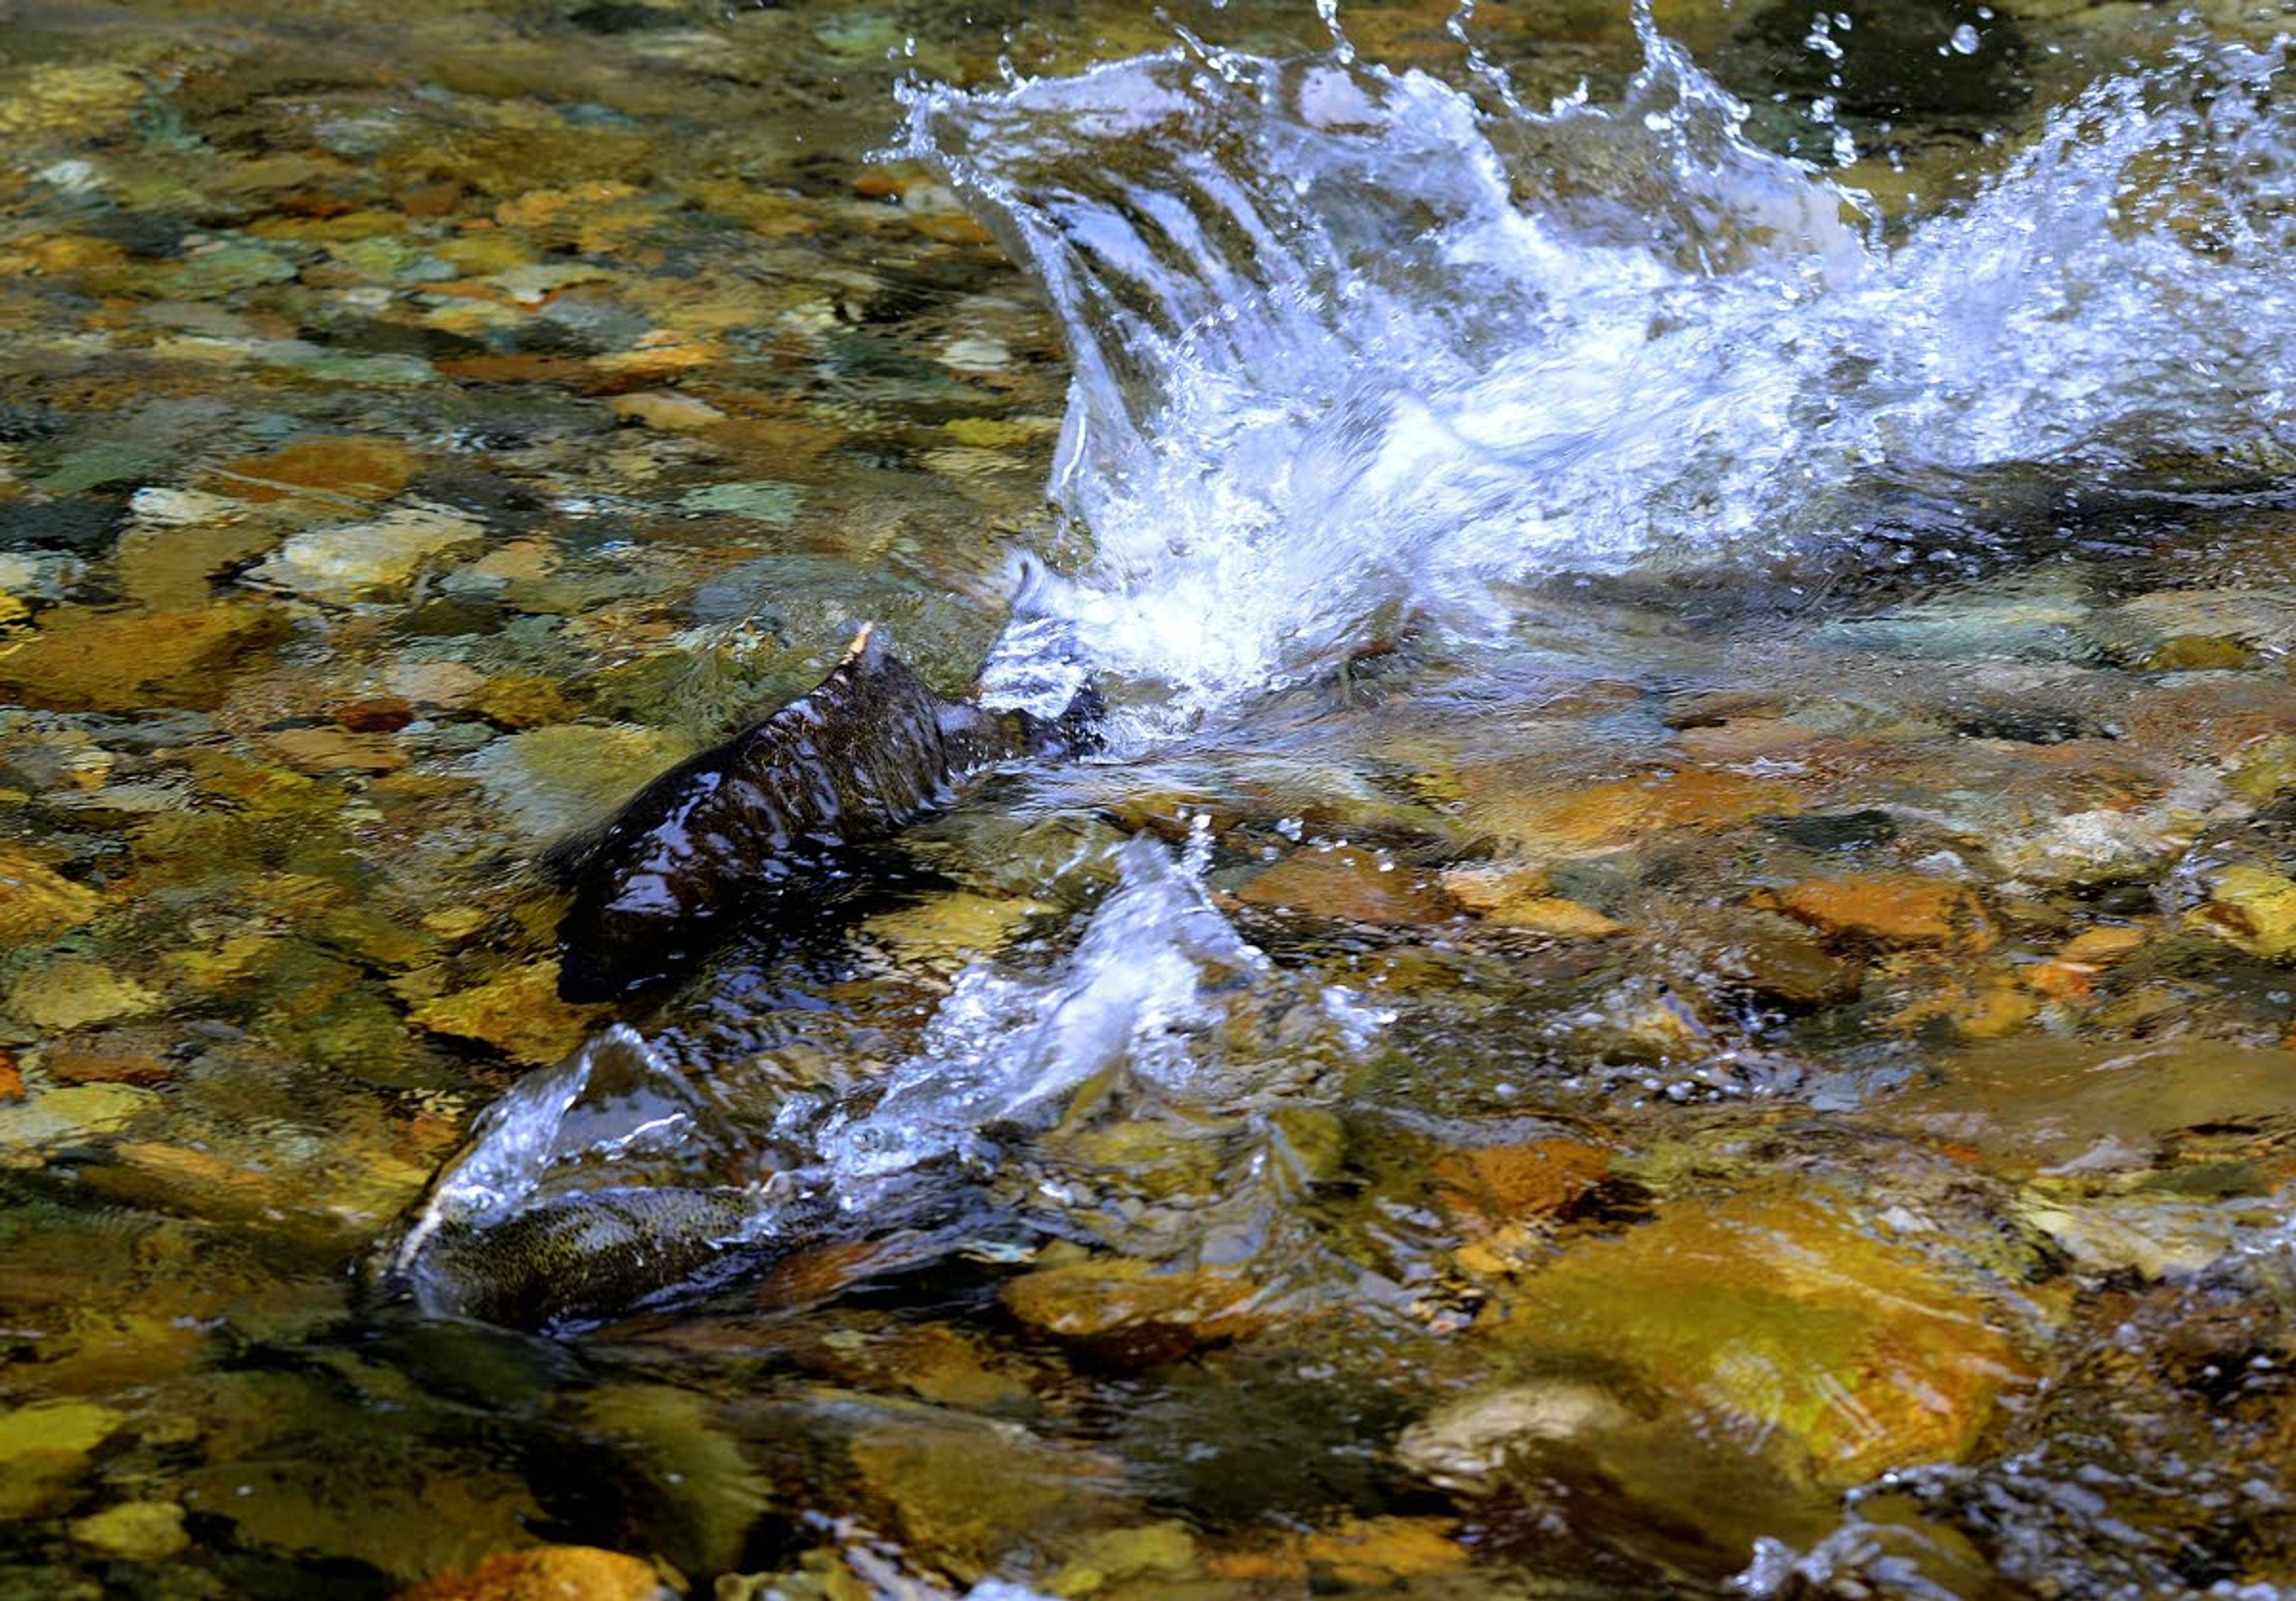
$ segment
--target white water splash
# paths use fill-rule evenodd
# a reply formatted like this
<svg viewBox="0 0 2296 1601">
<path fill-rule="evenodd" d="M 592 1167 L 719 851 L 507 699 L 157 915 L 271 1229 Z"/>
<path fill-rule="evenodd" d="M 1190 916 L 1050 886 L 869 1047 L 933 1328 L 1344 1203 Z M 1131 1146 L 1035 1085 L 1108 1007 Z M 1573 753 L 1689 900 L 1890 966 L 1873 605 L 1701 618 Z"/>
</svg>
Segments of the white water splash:
<svg viewBox="0 0 2296 1601">
<path fill-rule="evenodd" d="M 1067 1115 L 1080 1091 L 1102 1102 L 1174 1106 L 1192 1128 L 1239 1120 L 1331 1063 L 1362 1053 L 1388 1018 L 1341 988 L 1282 971 L 1220 915 L 1203 883 L 1210 835 L 1201 828 L 1181 853 L 1144 837 L 1117 848 L 1118 884 L 1091 914 L 1074 948 L 1046 967 L 978 960 L 959 975 L 914 1052 L 875 1092 L 840 1101 L 784 1092 L 771 1120 L 730 1113 L 719 1096 L 756 1101 L 734 1064 L 722 1064 L 706 1090 L 630 1028 L 615 1024 L 562 1065 L 527 1076 L 487 1113 L 390 1252 L 389 1276 L 412 1282 L 434 1239 L 486 1232 L 560 1200 L 664 1186 L 708 1192 L 726 1204 L 717 1218 L 724 1245 L 766 1241 L 836 1212 L 889 1218 L 919 1172 L 954 1162 L 989 1171 L 1005 1144 Z M 1272 1070 L 1257 1051 L 1231 1064 L 1224 1031 L 1245 1013 L 1282 1022 L 1285 1062 Z"/>
<path fill-rule="evenodd" d="M 1443 82 L 1331 55 L 1288 63 L 1185 48 L 987 92 L 910 90 L 907 152 L 932 162 L 1042 283 L 1064 327 L 1076 369 L 1051 491 L 1092 533 L 1095 560 L 1074 579 L 1037 575 L 988 677 L 993 694 L 1051 710 L 1077 677 L 1096 672 L 1153 703 L 1136 735 L 1168 735 L 1371 644 L 1406 612 L 1473 638 L 1500 636 L 1512 619 L 1499 587 L 1546 574 L 1794 549 L 1851 531 L 1891 480 L 1945 480 L 2006 463 L 2095 474 L 2230 449 L 2283 462 L 2296 442 L 2296 137 L 2270 93 L 2283 51 L 2190 50 L 2159 78 L 2103 82 L 2052 117 L 2039 139 L 1974 203 L 1884 249 L 1860 221 L 1855 197 L 1741 137 L 1742 108 L 1644 21 L 1646 63 L 1620 105 L 1486 113 Z"/>
<path fill-rule="evenodd" d="M 559 1066 L 529 1074 L 488 1109 L 475 1128 L 464 1153 L 439 1174 L 420 1210 L 392 1252 L 391 1272 L 405 1275 L 431 1239 L 444 1230 L 493 1227 L 549 1197 L 579 1190 L 694 1179 L 720 1185 L 743 1168 L 749 1144 L 690 1081 L 672 1067 L 633 1029 L 616 1023 Z"/>
<path fill-rule="evenodd" d="M 1199 1105 L 1268 1090 L 1267 1083 L 1225 1084 L 1218 1033 L 1236 997 L 1250 994 L 1263 1006 L 1287 989 L 1288 981 L 1210 905 L 1202 880 L 1210 839 L 1200 829 L 1179 858 L 1152 839 L 1136 839 L 1117 850 L 1120 885 L 1095 910 L 1075 949 L 1050 973 L 1024 973 L 982 961 L 965 969 L 934 1016 L 918 1052 L 896 1070 L 873 1107 L 832 1116 L 817 1139 L 823 1178 L 848 1205 L 866 1204 L 867 1181 L 905 1172 L 940 1157 L 985 1155 L 984 1130 L 1051 1121 L 1078 1090 L 1096 1079 Z M 1302 994 L 1332 1047 L 1349 1055 L 1363 1050 L 1385 1018 L 1334 986 Z"/>
</svg>

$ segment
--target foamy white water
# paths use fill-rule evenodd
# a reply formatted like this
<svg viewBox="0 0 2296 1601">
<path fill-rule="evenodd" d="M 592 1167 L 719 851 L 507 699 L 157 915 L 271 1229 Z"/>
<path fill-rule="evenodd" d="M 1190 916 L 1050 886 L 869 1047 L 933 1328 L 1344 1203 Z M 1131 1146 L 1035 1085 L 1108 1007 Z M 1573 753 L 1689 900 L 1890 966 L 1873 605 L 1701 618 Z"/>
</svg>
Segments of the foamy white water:
<svg viewBox="0 0 2296 1601">
<path fill-rule="evenodd" d="M 1843 536 L 1880 506 L 1860 489 L 2023 463 L 2106 476 L 2136 464 L 2234 451 L 2279 462 L 2296 447 L 2296 155 L 2288 106 L 2269 97 L 2285 49 L 2194 48 L 2155 77 L 2103 82 L 2051 117 L 2042 137 L 1972 204 L 1884 247 L 1851 193 L 1742 138 L 1743 109 L 1643 21 L 1645 63 L 1621 104 L 1488 112 L 1434 77 L 1357 62 L 1347 51 L 1284 62 L 1188 47 L 984 92 L 911 89 L 906 152 L 933 163 L 1045 285 L 1076 367 L 1051 494 L 1090 530 L 1096 558 L 1073 580 L 1036 575 L 988 677 L 992 694 L 1050 709 L 1087 672 L 1128 686 L 1147 739 L 1228 715 L 1266 688 L 1328 667 L 1407 614 L 1472 638 L 1502 636 L 1512 618 L 1496 587 L 1554 573 L 1789 550 Z"/>
<path fill-rule="evenodd" d="M 1296 984 L 1323 1042 L 1340 1053 L 1360 1052 L 1385 1020 L 1344 990 L 1286 976 L 1228 924 L 1209 899 L 1202 881 L 1210 840 L 1201 830 L 1180 857 L 1150 838 L 1132 840 L 1116 851 L 1120 883 L 1092 914 L 1075 948 L 1048 972 L 1023 972 L 985 961 L 968 966 L 935 1014 L 918 1052 L 895 1070 L 873 1106 L 832 1115 L 816 1142 L 823 1162 L 818 1176 L 849 1205 L 866 1204 L 866 1182 L 942 1157 L 982 1154 L 984 1130 L 1050 1121 L 1080 1087 L 1100 1078 L 1111 1094 L 1137 1089 L 1208 1112 L 1272 1090 L 1258 1072 L 1229 1073 L 1218 1033 L 1237 996 L 1250 994 L 1264 1006 Z M 1313 1040 L 1299 1039 L 1300 1055 L 1311 1057 Z"/>
<path fill-rule="evenodd" d="M 914 1050 L 874 1088 L 843 1103 L 805 1095 L 783 1095 L 769 1127 L 744 1126 L 718 1098 L 755 1099 L 740 1063 L 724 1063 L 705 1090 L 630 1027 L 614 1025 L 562 1065 L 527 1076 L 488 1112 L 390 1253 L 391 1277 L 426 1284 L 421 1259 L 435 1239 L 495 1228 L 553 1202 L 665 1186 L 709 1194 L 720 1246 L 769 1243 L 797 1229 L 818 1230 L 840 1211 L 890 1227 L 913 1180 L 923 1170 L 989 1172 L 1003 1147 L 1061 1118 L 1079 1088 L 1095 1082 L 1103 1100 L 1138 1107 L 1151 1100 L 1181 1109 L 1192 1126 L 1234 1119 L 1366 1047 L 1387 1019 L 1342 989 L 1281 971 L 1212 906 L 1203 882 L 1210 834 L 1201 830 L 1183 852 L 1143 837 L 1117 848 L 1118 883 L 1086 919 L 1073 949 L 1033 966 L 982 958 L 959 973 Z M 1229 1060 L 1221 1032 L 1242 1006 L 1283 1016 L 1288 1072 Z"/>
</svg>

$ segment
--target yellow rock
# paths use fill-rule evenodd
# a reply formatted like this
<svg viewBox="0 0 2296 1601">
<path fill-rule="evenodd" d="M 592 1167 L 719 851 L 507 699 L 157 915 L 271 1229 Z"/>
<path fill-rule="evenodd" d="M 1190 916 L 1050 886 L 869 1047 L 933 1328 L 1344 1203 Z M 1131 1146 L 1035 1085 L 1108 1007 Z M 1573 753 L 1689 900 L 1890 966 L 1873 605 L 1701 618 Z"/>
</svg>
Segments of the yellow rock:
<svg viewBox="0 0 2296 1601">
<path fill-rule="evenodd" d="M 1051 909 L 1045 902 L 959 891 L 936 895 L 914 905 L 873 915 L 862 924 L 862 933 L 898 951 L 904 960 L 952 966 L 1000 949 L 1029 918 Z"/>
<path fill-rule="evenodd" d="M 1144 1580 L 1183 1580 L 1198 1571 L 1194 1540 L 1183 1523 L 1166 1522 L 1133 1528 L 1100 1531 L 1085 1537 L 1075 1554 L 1046 1581 L 1046 1589 L 1055 1597 L 1078 1598 L 1097 1595 L 1113 1584 Z"/>
<path fill-rule="evenodd" d="M 122 535 L 113 560 L 122 592 L 144 608 L 162 612 L 196 609 L 208 605 L 217 580 L 240 563 L 266 554 L 277 540 L 278 531 L 256 519 L 240 520 L 241 507 L 219 497 L 202 497 L 229 509 L 222 515 L 187 521 L 141 518 Z M 198 492 L 184 491 L 185 498 Z"/>
<path fill-rule="evenodd" d="M 2209 901 L 2188 915 L 2186 922 L 2259 956 L 2277 960 L 2296 953 L 2296 881 L 2261 866 L 2244 864 L 2226 868 L 2214 882 Z"/>
<path fill-rule="evenodd" d="M 2056 961 L 2087 964 L 2098 968 L 2111 965 L 2137 950 L 2145 941 L 2144 931 L 2133 927 L 2101 926 L 2086 931 L 2065 943 L 2054 954 Z"/>
<path fill-rule="evenodd" d="M 30 242 L 21 247 L 34 267 L 41 272 L 54 274 L 109 271 L 125 265 L 127 253 L 113 242 L 80 234 L 61 234 Z"/>
<path fill-rule="evenodd" d="M 0 134 L 17 143 L 68 127 L 76 141 L 101 141 L 111 132 L 125 128 L 135 108 L 149 95 L 148 86 L 133 72 L 111 64 L 66 65 L 48 63 L 31 68 L 28 74 L 11 72 L 12 92 L 0 96 Z"/>
<path fill-rule="evenodd" d="M 517 234 L 491 230 L 469 234 L 435 245 L 432 251 L 471 276 L 486 276 L 527 264 L 535 259 L 533 249 Z"/>
<path fill-rule="evenodd" d="M 673 1587 L 653 1565 L 636 1557 L 601 1548 L 574 1546 L 546 1546 L 527 1550 L 499 1553 L 466 1570 L 433 1578 L 400 1592 L 397 1601 L 674 1601 L 684 1587 Z"/>
<path fill-rule="evenodd" d="M 667 376 L 721 360 L 726 351 L 721 341 L 713 338 L 695 336 L 676 329 L 656 329 L 641 337 L 631 348 L 596 357 L 593 365 L 603 372 L 616 375 Z"/>
<path fill-rule="evenodd" d="M 20 1518 L 40 1515 L 70 1492 L 94 1451 L 127 1420 L 120 1411 L 91 1401 L 52 1400 L 0 1412 L 0 1518 Z"/>
<path fill-rule="evenodd" d="M 2255 650 L 2235 639 L 2202 635 L 2179 635 L 2165 640 L 2143 663 L 2146 671 L 2167 672 L 2213 670 L 2237 670 L 2253 665 L 2259 658 Z"/>
<path fill-rule="evenodd" d="M 1007 419 L 969 417 L 952 420 L 943 424 L 944 430 L 962 444 L 983 448 L 998 449 L 1027 442 L 1057 431 L 1057 423 L 1049 419 L 1027 418 Z"/>
<path fill-rule="evenodd" d="M 834 1332 L 823 1342 L 837 1358 L 832 1371 L 840 1380 L 875 1390 L 899 1387 L 931 1403 L 976 1412 L 1013 1408 L 1027 1403 L 1031 1392 L 1019 1376 L 989 1365 L 980 1342 L 940 1325 L 896 1325 L 867 1334 L 853 1331 Z"/>
<path fill-rule="evenodd" d="M 443 907 L 423 914 L 420 919 L 422 927 L 451 943 L 458 944 L 484 928 L 491 920 L 491 915 L 480 907 L 467 905 Z"/>
<path fill-rule="evenodd" d="M 1838 1486 L 1863 1482 L 1892 1468 L 1957 1458 L 1974 1444 L 2001 1393 L 2031 1376 L 2010 1335 L 1988 1321 L 1986 1304 L 1948 1285 L 1924 1260 L 1810 1203 L 1807 1196 L 1753 1195 L 1708 1204 L 1678 1202 L 1658 1219 L 1612 1239 L 1584 1243 L 1526 1283 L 1503 1328 L 1523 1343 L 1623 1362 L 1679 1400 L 1706 1410 L 1754 1453 L 1781 1436 L 1800 1450 L 1821 1482 Z"/>
<path fill-rule="evenodd" d="M 91 1083 L 54 1088 L 29 1101 L 0 1105 L 0 1154 L 62 1145 L 116 1132 L 161 1104 L 160 1096 L 152 1089 L 127 1084 Z"/>
<path fill-rule="evenodd" d="M 578 1045 L 603 1010 L 596 1006 L 574 1006 L 557 998 L 557 964 L 546 960 L 505 969 L 481 985 L 439 997 L 414 1009 L 410 1020 L 433 1031 L 477 1040 L 493 1047 L 518 1061 L 543 1065 L 562 1060 Z"/>
<path fill-rule="evenodd" d="M 170 1501 L 131 1501 L 119 1503 L 69 1524 L 73 1541 L 102 1556 L 130 1562 L 160 1561 L 178 1555 L 190 1546 L 181 1506 Z"/>
<path fill-rule="evenodd" d="M 42 964 L 19 975 L 9 989 L 8 1008 L 18 1019 L 37 1028 L 58 1032 L 150 1011 L 159 1004 L 160 997 L 147 987 L 94 961 L 68 957 Z"/>
<path fill-rule="evenodd" d="M 699 398 L 668 391 L 646 391 L 612 397 L 607 403 L 616 414 L 658 430 L 678 431 L 698 429 L 726 420 L 726 413 Z"/>
<path fill-rule="evenodd" d="M 1956 1030 L 1966 1039 L 1988 1039 L 2005 1038 L 2021 1030 L 2038 1011 L 2038 1003 L 2012 974 L 1989 974 L 1975 984 L 1952 1014 Z"/>
<path fill-rule="evenodd" d="M 2296 735 L 2280 735 L 2263 738 L 2236 753 L 2236 759 L 2225 778 L 2226 787 L 2235 795 L 2261 806 L 2280 793 L 2296 785 Z"/>
<path fill-rule="evenodd" d="M 95 914 L 100 901 L 94 891 L 63 876 L 12 847 L 0 842 L 0 945 L 13 945 L 74 927 L 89 921 Z"/>
<path fill-rule="evenodd" d="M 1560 937 L 1578 938 L 1601 938 L 1621 932 L 1628 925 L 1573 900 L 1560 897 L 1530 897 L 1509 904 L 1491 915 L 1488 921 L 1496 925 L 1514 927 Z"/>
<path fill-rule="evenodd" d="M 536 674 L 505 673 L 488 679 L 469 697 L 469 706 L 499 727 L 517 730 L 567 722 L 574 711 L 559 684 Z"/>
<path fill-rule="evenodd" d="M 1078 1451 L 1050 1446 L 1020 1429 L 913 1403 L 879 1401 L 848 1448 L 864 1497 L 898 1526 L 882 1531 L 897 1536 L 910 1552 L 970 1585 L 1016 1550 L 1061 1548 L 1095 1526 L 1105 1527 L 1125 1510 L 1111 1493 L 1114 1477 L 1104 1462 Z"/>
<path fill-rule="evenodd" d="M 18 645 L 0 650 L 0 696 L 12 695 L 29 704 L 62 710 L 139 712 L 161 705 L 211 709 L 224 700 L 229 667 L 247 653 L 285 637 L 286 621 L 270 609 L 236 606 L 184 612 L 121 614 L 74 606 L 58 606 L 43 614 L 41 629 Z"/>
</svg>

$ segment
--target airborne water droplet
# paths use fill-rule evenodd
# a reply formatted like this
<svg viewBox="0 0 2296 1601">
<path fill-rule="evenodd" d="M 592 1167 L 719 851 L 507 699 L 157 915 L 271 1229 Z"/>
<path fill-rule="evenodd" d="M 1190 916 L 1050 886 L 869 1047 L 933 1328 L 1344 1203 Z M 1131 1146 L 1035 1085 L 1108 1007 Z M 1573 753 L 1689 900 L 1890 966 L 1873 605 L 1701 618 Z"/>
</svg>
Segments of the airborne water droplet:
<svg viewBox="0 0 2296 1601">
<path fill-rule="evenodd" d="M 1973 55 L 1980 47 L 1980 34 L 1973 25 L 1964 23 L 1956 29 L 1951 37 L 1952 49 L 1963 55 Z"/>
</svg>

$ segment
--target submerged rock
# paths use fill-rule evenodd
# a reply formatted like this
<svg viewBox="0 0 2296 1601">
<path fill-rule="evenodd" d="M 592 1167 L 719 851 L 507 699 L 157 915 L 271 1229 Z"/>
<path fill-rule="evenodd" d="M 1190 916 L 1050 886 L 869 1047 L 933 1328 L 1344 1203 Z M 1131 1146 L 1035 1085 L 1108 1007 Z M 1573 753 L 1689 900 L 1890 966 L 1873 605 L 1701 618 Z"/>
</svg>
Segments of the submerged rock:
<svg viewBox="0 0 2296 1601">
<path fill-rule="evenodd" d="M 438 1576 L 400 1593 L 399 1601 L 663 1601 L 676 1592 L 651 1564 L 635 1556 L 595 1548 L 575 1546 L 548 1546 L 497 1554 L 466 1570 Z"/>
<path fill-rule="evenodd" d="M 40 631 L 0 659 L 0 694 L 31 706 L 139 713 L 159 705 L 213 709 L 225 698 L 227 670 L 242 657 L 279 642 L 288 631 L 284 619 L 269 610 L 246 606 L 131 615 L 73 606 L 54 608 L 42 616 Z"/>
<path fill-rule="evenodd" d="M 574 879 L 575 900 L 560 925 L 561 995 L 570 1001 L 609 1000 L 682 972 L 723 938 L 737 912 L 800 915 L 851 871 L 855 854 L 947 805 L 955 779 L 989 762 L 1016 755 L 1068 753 L 1086 744 L 1099 702 L 1087 689 L 1057 721 L 939 699 L 865 627 L 835 669 L 813 690 L 726 743 L 696 755 L 649 784 L 597 833 L 554 853 Z"/>
<path fill-rule="evenodd" d="M 1828 1211 L 1804 1195 L 1753 1193 L 1710 1204 L 1676 1203 L 1652 1221 L 1613 1238 L 1586 1244 L 1529 1282 L 1489 1325 L 1521 1354 L 1618 1364 L 1646 1386 L 1702 1416 L 1714 1433 L 1794 1477 L 1828 1485 L 1850 1484 L 1890 1468 L 1963 1457 L 1976 1441 L 2001 1398 L 2030 1382 L 2014 1332 L 1984 1298 L 1944 1276 L 1922 1252 Z"/>
</svg>

